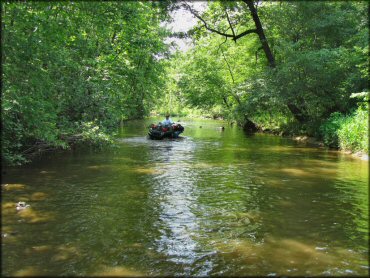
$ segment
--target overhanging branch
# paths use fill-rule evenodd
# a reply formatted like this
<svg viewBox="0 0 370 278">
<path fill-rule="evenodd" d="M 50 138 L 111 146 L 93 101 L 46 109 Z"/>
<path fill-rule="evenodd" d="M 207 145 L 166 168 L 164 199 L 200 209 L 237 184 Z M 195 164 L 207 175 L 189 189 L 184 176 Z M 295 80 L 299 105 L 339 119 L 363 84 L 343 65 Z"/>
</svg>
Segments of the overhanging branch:
<svg viewBox="0 0 370 278">
<path fill-rule="evenodd" d="M 257 30 L 255 29 L 253 29 L 247 30 L 237 35 L 235 34 L 230 21 L 227 12 L 227 18 L 231 29 L 233 34 L 230 34 L 222 32 L 211 27 L 208 24 L 191 6 L 185 2 L 183 3 L 183 7 L 187 9 L 189 11 L 197 18 L 202 22 L 204 27 L 208 30 L 214 33 L 216 33 L 222 36 L 232 38 L 236 43 L 236 40 L 248 34 L 255 33 L 257 34 Z"/>
<path fill-rule="evenodd" d="M 236 35 L 234 39 L 235 41 L 240 38 L 248 34 L 253 33 L 257 33 L 257 30 L 255 29 L 250 29 L 252 30 L 247 30 L 243 32 L 238 35 Z"/>
</svg>

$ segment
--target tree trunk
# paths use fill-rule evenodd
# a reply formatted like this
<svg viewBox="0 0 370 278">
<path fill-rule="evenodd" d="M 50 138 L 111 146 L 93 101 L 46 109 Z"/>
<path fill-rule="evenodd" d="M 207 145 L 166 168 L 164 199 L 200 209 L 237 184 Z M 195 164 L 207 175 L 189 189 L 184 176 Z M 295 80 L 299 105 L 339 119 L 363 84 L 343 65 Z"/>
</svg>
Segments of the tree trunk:
<svg viewBox="0 0 370 278">
<path fill-rule="evenodd" d="M 225 96 L 224 95 L 223 100 L 227 108 L 229 109 L 230 107 Z"/>
<path fill-rule="evenodd" d="M 256 125 L 250 120 L 246 117 L 244 122 L 243 125 L 243 129 L 248 132 L 256 132 L 258 129 Z"/>
<path fill-rule="evenodd" d="M 303 123 L 307 121 L 307 117 L 306 116 L 301 109 L 300 109 L 294 104 L 289 104 L 288 102 L 287 106 L 290 111 L 293 115 L 294 117 L 299 123 Z"/>
<path fill-rule="evenodd" d="M 275 68 L 275 61 L 274 57 L 270 48 L 266 37 L 260 20 L 256 9 L 253 3 L 253 1 L 249 0 L 245 0 L 243 1 L 247 4 L 250 11 L 253 19 L 255 23 L 256 29 L 258 35 L 264 51 L 269 63 L 270 68 Z"/>
</svg>

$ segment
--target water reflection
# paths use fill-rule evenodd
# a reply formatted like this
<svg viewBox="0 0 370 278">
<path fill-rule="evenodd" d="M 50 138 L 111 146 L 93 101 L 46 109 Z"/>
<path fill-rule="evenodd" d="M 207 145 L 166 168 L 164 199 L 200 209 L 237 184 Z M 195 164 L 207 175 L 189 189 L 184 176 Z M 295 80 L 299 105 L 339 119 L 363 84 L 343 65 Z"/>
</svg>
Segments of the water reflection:
<svg viewBox="0 0 370 278">
<path fill-rule="evenodd" d="M 172 140 L 160 142 L 151 147 L 152 152 L 152 160 L 156 168 L 161 174 L 156 176 L 153 180 L 153 190 L 151 198 L 160 199 L 160 214 L 157 226 L 161 233 L 160 237 L 156 239 L 157 247 L 157 252 L 165 254 L 167 261 L 172 262 L 179 275 L 207 275 L 211 265 L 205 264 L 194 273 L 194 264 L 198 258 L 202 256 L 199 245 L 193 238 L 199 228 L 197 216 L 193 212 L 196 208 L 197 204 L 196 187 L 197 175 L 191 168 L 191 163 L 196 145 L 191 139 L 186 139 L 181 142 Z M 165 274 L 170 275 L 171 271 Z"/>
<path fill-rule="evenodd" d="M 2 187 L 3 275 L 26 275 L 159 276 L 196 276 L 297 275 L 366 275 L 368 271 L 368 165 L 333 151 L 312 148 L 275 136 L 256 135 L 247 137 L 236 127 L 228 126 L 220 133 L 221 122 L 188 120 L 183 123 L 186 127 L 183 139 L 156 141 L 148 140 L 145 135 L 148 122 L 128 123 L 122 130 L 116 149 L 99 153 L 86 151 L 50 156 L 21 168 L 8 169 Z M 31 206 L 27 209 L 17 212 L 15 204 L 22 200 Z"/>
</svg>

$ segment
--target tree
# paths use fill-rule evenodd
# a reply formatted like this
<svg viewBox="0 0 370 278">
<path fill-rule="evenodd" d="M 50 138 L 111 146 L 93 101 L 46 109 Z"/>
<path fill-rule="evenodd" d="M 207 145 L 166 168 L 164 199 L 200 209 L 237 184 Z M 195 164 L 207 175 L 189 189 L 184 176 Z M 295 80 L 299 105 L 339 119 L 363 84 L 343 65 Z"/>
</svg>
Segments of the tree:
<svg viewBox="0 0 370 278">
<path fill-rule="evenodd" d="M 260 7 L 250 1 L 242 1 L 245 3 L 235 2 L 214 2 L 209 5 L 207 10 L 200 15 L 187 4 L 182 4 L 200 20 L 200 25 L 193 30 L 192 35 L 197 42 L 202 37 L 209 37 L 203 30 L 218 34 L 226 39 L 230 38 L 241 44 L 245 43 L 241 38 L 254 33 L 259 34 L 259 42 L 269 62 L 270 67 L 261 71 L 252 79 L 245 78 L 245 86 L 253 96 L 247 102 L 253 101 L 253 106 L 243 103 L 243 107 L 250 107 L 239 111 L 250 111 L 248 117 L 259 107 L 266 107 L 266 99 L 270 98 L 270 103 L 274 105 L 285 106 L 298 123 L 304 125 L 319 121 L 336 111 L 347 111 L 356 103 L 348 97 L 353 91 L 358 92 L 366 87 L 366 82 L 355 65 L 364 63 L 365 56 L 358 51 L 354 53 L 350 50 L 356 45 L 360 33 L 365 36 L 361 28 L 366 28 L 364 24 L 367 20 L 365 11 L 366 3 L 296 2 L 257 2 Z M 248 19 L 245 7 L 241 4 L 246 4 L 253 20 L 253 25 Z M 273 50 L 264 38 L 269 37 Z M 253 50 L 257 55 L 259 46 Z M 237 29 L 244 31 L 237 33 Z M 264 80 L 256 83 L 255 80 Z M 257 99 L 261 100 L 260 106 Z M 264 22 L 264 29 L 261 22 Z"/>
<path fill-rule="evenodd" d="M 145 116 L 153 105 L 153 101 L 163 86 L 163 62 L 158 57 L 165 56 L 168 50 L 163 41 L 168 32 L 159 24 L 167 17 L 162 4 L 147 2 L 105 2 L 92 5 L 88 2 L 72 2 L 68 4 L 53 2 L 12 2 L 2 4 L 2 23 L 3 93 L 2 98 L 3 120 L 3 158 L 7 161 L 21 159 L 22 155 L 35 151 L 35 146 L 67 146 L 68 139 L 77 134 L 88 134 L 88 129 L 97 131 L 96 135 L 109 128 L 115 127 L 120 120 Z"/>
<path fill-rule="evenodd" d="M 220 22 L 226 19 L 228 25 L 227 29 L 223 28 L 217 29 L 217 27 L 212 27 L 207 23 L 207 19 L 205 19 L 196 11 L 185 1 L 183 1 L 182 6 L 193 14 L 197 18 L 202 22 L 204 28 L 211 32 L 215 33 L 222 36 L 226 38 L 231 38 L 235 42 L 239 39 L 247 35 L 254 33 L 258 35 L 262 48 L 264 51 L 270 67 L 275 68 L 275 59 L 273 54 L 271 50 L 263 28 L 258 14 L 257 9 L 253 1 L 249 0 L 242 0 L 247 6 L 254 23 L 254 27 L 252 30 L 250 27 L 246 30 L 238 34 L 236 32 L 236 27 L 241 24 L 245 23 L 237 13 L 245 13 L 245 8 L 240 6 L 238 2 L 231 3 L 229 2 L 215 2 L 213 5 L 214 13 L 212 17 L 213 21 Z M 226 33 L 230 29 L 232 33 Z"/>
</svg>

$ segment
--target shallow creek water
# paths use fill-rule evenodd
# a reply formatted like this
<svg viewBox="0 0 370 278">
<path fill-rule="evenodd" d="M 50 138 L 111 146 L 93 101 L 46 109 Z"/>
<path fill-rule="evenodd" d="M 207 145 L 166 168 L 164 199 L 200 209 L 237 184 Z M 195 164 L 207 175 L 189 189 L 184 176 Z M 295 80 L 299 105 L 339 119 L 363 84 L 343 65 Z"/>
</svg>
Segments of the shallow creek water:
<svg viewBox="0 0 370 278">
<path fill-rule="evenodd" d="M 240 129 L 220 121 L 187 119 L 180 122 L 186 127 L 181 139 L 153 141 L 146 138 L 147 125 L 160 119 L 127 122 L 119 131 L 116 148 L 102 151 L 78 150 L 47 155 L 26 166 L 6 169 L 2 176 L 2 275 L 72 275 L 93 276 L 100 275 L 157 276 L 197 276 L 216 275 L 220 276 L 329 275 L 367 275 L 369 271 L 368 245 L 369 219 L 368 163 L 336 151 L 314 148 L 277 136 L 257 134 L 248 136 Z M 31 206 L 18 211 L 15 204 L 22 200 Z M 226 126 L 223 132 L 219 126 Z"/>
</svg>

